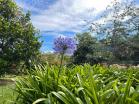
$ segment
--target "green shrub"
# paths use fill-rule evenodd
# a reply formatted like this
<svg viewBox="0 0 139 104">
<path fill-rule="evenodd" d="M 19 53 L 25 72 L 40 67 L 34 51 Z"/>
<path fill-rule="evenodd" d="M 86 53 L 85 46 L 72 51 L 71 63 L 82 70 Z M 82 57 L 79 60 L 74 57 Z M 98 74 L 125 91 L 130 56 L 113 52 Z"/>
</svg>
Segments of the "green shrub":
<svg viewBox="0 0 139 104">
<path fill-rule="evenodd" d="M 16 81 L 16 90 L 19 94 L 16 102 L 19 102 L 19 104 L 38 104 L 36 103 L 43 104 L 138 104 L 139 102 L 139 76 L 139 72 L 136 68 L 136 70 L 130 69 L 124 69 L 120 70 L 120 69 L 109 68 L 105 68 L 98 65 L 96 66 L 91 66 L 87 64 L 83 65 L 85 66 L 76 66 L 72 68 L 70 68 L 63 66 L 59 78 L 58 75 L 58 71 L 59 67 L 57 66 L 47 66 L 49 65 L 44 66 L 40 65 L 35 67 L 36 70 L 33 70 L 29 72 L 27 77 L 22 78 Z M 57 84 L 57 80 L 58 78 L 58 82 Z"/>
</svg>

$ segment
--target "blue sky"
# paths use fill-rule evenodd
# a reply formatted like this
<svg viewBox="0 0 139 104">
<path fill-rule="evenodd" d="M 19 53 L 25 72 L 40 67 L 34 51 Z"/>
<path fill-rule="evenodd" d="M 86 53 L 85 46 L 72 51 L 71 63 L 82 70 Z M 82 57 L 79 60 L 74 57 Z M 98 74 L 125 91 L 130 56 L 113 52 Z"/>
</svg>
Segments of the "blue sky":
<svg viewBox="0 0 139 104">
<path fill-rule="evenodd" d="M 104 20 L 100 20 L 99 17 L 103 12 L 105 9 L 113 0 L 15 0 L 18 5 L 25 11 L 28 11 L 28 9 L 31 13 L 31 20 L 33 24 L 36 28 L 40 30 L 41 39 L 40 40 L 44 41 L 42 46 L 41 49 L 42 52 L 52 52 L 53 50 L 53 41 L 57 36 L 62 35 L 72 37 L 74 37 L 76 33 L 85 32 L 83 31 L 88 31 L 88 29 L 91 24 L 87 23 L 86 20 L 88 21 L 92 21 L 101 22 Z M 139 5 L 139 0 L 137 0 L 137 1 Z M 123 0 L 119 0 L 121 1 Z"/>
</svg>

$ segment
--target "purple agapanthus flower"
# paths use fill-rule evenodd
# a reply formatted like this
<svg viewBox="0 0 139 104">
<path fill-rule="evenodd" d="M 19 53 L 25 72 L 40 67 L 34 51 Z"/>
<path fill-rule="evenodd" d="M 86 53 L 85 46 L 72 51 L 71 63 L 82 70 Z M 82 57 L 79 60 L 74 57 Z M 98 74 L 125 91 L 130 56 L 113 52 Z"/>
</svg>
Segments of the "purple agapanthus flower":
<svg viewBox="0 0 139 104">
<path fill-rule="evenodd" d="M 76 41 L 72 38 L 60 36 L 54 40 L 54 50 L 56 53 L 65 54 L 73 54 L 76 49 Z"/>
</svg>

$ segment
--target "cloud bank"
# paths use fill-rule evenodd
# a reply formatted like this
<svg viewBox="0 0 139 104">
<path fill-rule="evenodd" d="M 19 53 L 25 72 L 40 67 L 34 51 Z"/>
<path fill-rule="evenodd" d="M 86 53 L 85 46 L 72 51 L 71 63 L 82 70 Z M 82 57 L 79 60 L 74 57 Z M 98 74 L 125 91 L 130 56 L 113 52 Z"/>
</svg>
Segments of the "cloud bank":
<svg viewBox="0 0 139 104">
<path fill-rule="evenodd" d="M 106 1 L 98 0 L 50 0 L 34 0 L 28 1 L 28 3 L 22 0 L 17 0 L 18 5 L 24 9 L 25 10 L 29 10 L 33 13 L 31 17 L 33 23 L 35 27 L 39 29 L 41 31 L 51 31 L 56 33 L 65 31 L 80 32 L 87 30 L 89 25 L 85 22 L 88 21 L 94 20 L 98 19 L 99 14 L 104 11 L 108 4 L 109 4 L 114 0 L 104 0 Z M 54 2 L 51 2 L 52 1 Z"/>
</svg>

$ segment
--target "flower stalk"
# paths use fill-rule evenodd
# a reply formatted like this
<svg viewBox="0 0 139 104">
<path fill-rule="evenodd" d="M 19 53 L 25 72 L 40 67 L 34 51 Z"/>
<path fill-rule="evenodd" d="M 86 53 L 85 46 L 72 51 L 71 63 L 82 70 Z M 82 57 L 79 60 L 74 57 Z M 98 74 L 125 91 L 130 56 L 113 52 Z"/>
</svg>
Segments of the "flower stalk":
<svg viewBox="0 0 139 104">
<path fill-rule="evenodd" d="M 59 80 L 58 79 L 60 75 L 62 68 L 62 66 L 64 58 L 64 54 L 73 54 L 73 53 L 76 49 L 76 43 L 74 39 L 73 38 L 65 37 L 60 36 L 59 38 L 58 36 L 58 38 L 54 40 L 54 48 L 53 48 L 55 52 L 60 54 L 61 56 L 60 62 L 60 66 L 58 70 L 57 84 L 58 86 L 58 82 Z"/>
<path fill-rule="evenodd" d="M 57 84 L 58 86 L 58 79 L 60 75 L 62 68 L 63 61 L 64 57 L 64 52 L 62 53 L 61 54 L 60 66 L 58 71 Z"/>
</svg>

